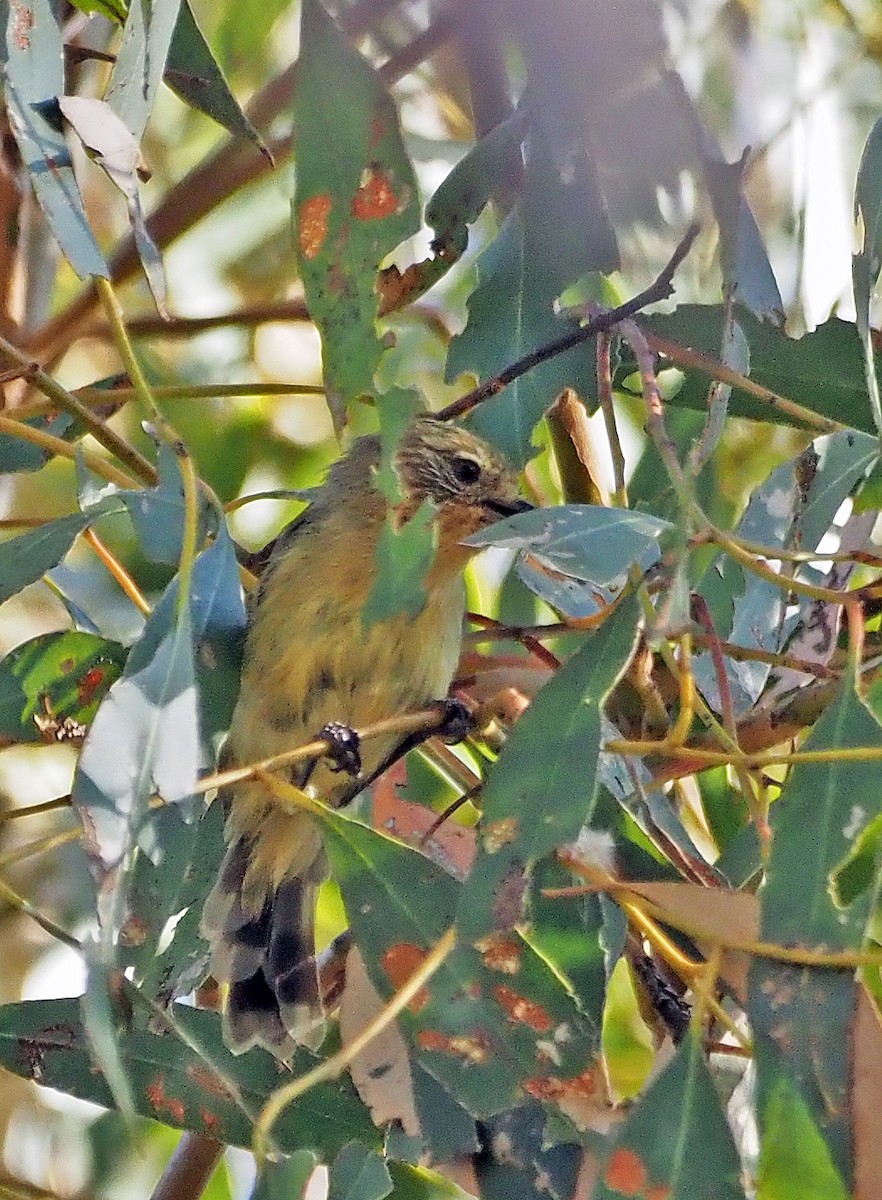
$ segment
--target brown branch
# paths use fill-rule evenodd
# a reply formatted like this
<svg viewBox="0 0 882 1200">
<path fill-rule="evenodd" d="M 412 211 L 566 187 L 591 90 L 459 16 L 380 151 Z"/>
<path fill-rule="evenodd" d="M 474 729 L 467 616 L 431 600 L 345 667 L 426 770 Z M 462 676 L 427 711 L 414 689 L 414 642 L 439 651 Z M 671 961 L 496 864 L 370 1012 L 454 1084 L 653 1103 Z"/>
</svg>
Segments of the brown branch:
<svg viewBox="0 0 882 1200">
<path fill-rule="evenodd" d="M 487 399 L 497 394 L 532 368 L 590 340 L 636 314 L 646 307 L 669 297 L 674 291 L 672 277 L 688 253 L 699 232 L 699 225 L 693 224 L 687 231 L 665 268 L 651 285 L 620 306 L 600 313 L 578 328 L 522 357 L 501 372 L 450 404 L 435 415 L 440 419 L 449 420 L 463 416 Z"/>
<path fill-rule="evenodd" d="M 262 178 L 272 170 L 271 160 L 250 141 L 231 137 L 193 168 L 157 205 L 147 223 L 154 243 L 163 250 L 241 188 Z M 36 331 L 28 345 L 28 352 L 48 362 L 57 357 L 98 306 L 98 291 L 91 282 L 56 316 Z M 284 70 L 255 95 L 245 111 L 255 128 L 265 133 L 279 114 L 291 109 L 298 68 L 297 61 Z M 449 34 L 447 22 L 438 22 L 396 53 L 379 71 L 387 86 L 409 72 Z M 350 37 L 361 36 L 394 5 L 395 0 L 371 0 L 354 6 L 341 25 Z M 139 269 L 140 261 L 133 235 L 124 236 L 109 262 L 111 282 L 116 286 L 130 279 Z M 279 162 L 290 153 L 291 135 L 286 134 L 267 141 L 269 152 Z"/>
<path fill-rule="evenodd" d="M 224 1144 L 202 1134 L 185 1132 L 181 1138 L 151 1196 L 151 1200 L 197 1200 L 203 1193 L 224 1152 Z"/>
</svg>

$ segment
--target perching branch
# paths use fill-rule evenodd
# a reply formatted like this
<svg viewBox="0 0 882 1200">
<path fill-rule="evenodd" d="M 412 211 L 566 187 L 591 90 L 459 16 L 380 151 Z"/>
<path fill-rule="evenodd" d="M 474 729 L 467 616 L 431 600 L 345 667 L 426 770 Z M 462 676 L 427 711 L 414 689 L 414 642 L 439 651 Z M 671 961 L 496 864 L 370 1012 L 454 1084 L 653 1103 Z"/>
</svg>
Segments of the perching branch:
<svg viewBox="0 0 882 1200">
<path fill-rule="evenodd" d="M 693 224 L 688 229 L 665 268 L 651 285 L 623 304 L 594 316 L 585 324 L 556 340 L 540 347 L 519 359 L 498 374 L 456 400 L 436 414 L 439 419 L 450 420 L 463 416 L 485 400 L 499 393 L 507 386 L 533 368 L 611 329 L 622 321 L 632 317 L 649 305 L 668 298 L 673 292 L 673 275 L 690 250 L 700 229 L 699 224 Z"/>
</svg>

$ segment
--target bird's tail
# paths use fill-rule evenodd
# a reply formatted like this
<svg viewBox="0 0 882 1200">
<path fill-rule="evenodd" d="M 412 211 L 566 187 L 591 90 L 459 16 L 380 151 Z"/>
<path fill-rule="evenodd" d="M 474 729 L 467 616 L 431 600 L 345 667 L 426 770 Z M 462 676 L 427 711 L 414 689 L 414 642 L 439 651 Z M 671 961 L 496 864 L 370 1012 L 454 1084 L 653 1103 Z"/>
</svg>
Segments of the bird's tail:
<svg viewBox="0 0 882 1200">
<path fill-rule="evenodd" d="M 227 1044 L 236 1054 L 260 1044 L 281 1059 L 289 1058 L 299 1044 L 315 1049 L 322 1040 L 324 1025 L 316 962 L 314 931 L 316 893 L 327 872 L 323 853 L 319 853 L 304 871 L 286 876 L 279 882 L 256 887 L 251 877 L 256 849 L 252 838 L 240 835 L 230 843 L 217 881 L 203 909 L 202 931 L 213 947 L 211 971 L 219 983 L 228 985 L 225 1009 L 224 1034 Z"/>
</svg>

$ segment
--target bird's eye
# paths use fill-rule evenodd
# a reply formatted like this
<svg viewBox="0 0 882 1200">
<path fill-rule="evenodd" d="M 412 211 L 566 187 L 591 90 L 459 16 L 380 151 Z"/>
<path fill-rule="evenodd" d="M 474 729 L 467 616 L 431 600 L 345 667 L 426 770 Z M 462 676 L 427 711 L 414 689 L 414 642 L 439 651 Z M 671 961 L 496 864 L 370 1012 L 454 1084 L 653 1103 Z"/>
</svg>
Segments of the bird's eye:
<svg viewBox="0 0 882 1200">
<path fill-rule="evenodd" d="M 472 457 L 458 456 L 452 459 L 451 467 L 453 475 L 459 483 L 466 485 L 475 484 L 480 477 L 482 472 L 481 464 Z"/>
</svg>

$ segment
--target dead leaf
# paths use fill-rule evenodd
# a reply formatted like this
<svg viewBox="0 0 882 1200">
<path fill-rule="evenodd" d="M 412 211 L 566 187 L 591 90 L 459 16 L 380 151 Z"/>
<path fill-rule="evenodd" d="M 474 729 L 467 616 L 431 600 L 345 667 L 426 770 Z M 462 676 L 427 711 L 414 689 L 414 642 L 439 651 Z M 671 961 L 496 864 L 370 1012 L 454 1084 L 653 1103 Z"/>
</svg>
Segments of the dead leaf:
<svg viewBox="0 0 882 1200">
<path fill-rule="evenodd" d="M 353 1082 L 361 1098 L 369 1109 L 375 1125 L 381 1128 L 393 1122 L 398 1123 L 406 1134 L 416 1137 L 421 1132 L 415 1104 L 407 1043 L 394 1021 L 360 1053 L 351 1061 L 350 1072 Z M 339 1022 L 342 1045 L 349 1045 L 384 1007 L 384 1003 L 370 981 L 360 952 L 354 947 L 347 956 L 345 984 L 340 1003 Z"/>
</svg>

